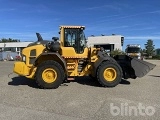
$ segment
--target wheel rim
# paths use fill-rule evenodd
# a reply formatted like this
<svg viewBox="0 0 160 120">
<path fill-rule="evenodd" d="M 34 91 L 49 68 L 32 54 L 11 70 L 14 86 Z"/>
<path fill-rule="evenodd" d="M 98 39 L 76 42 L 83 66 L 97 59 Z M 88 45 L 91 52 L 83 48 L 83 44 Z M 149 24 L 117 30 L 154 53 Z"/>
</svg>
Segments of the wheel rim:
<svg viewBox="0 0 160 120">
<path fill-rule="evenodd" d="M 57 73 L 54 69 L 48 68 L 49 69 L 45 69 L 42 74 L 42 78 L 46 83 L 50 83 L 54 82 L 57 78 Z"/>
<path fill-rule="evenodd" d="M 103 74 L 104 77 L 106 81 L 107 81 L 111 82 L 115 80 L 117 76 L 117 73 L 115 69 L 113 68 L 109 68 L 105 69 L 105 70 Z"/>
</svg>

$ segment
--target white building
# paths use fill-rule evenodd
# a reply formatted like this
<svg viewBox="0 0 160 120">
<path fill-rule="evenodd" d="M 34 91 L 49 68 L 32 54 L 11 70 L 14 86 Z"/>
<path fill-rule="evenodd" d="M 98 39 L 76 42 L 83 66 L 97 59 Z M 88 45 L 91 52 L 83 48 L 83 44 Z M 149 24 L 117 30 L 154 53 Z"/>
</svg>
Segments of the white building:
<svg viewBox="0 0 160 120">
<path fill-rule="evenodd" d="M 0 55 L 0 61 L 9 60 L 13 60 L 18 59 L 15 57 L 20 56 L 20 54 L 23 48 L 27 47 L 30 43 L 33 43 L 31 42 L 10 42 L 6 43 L 0 43 L 0 52 L 1 50 Z"/>
<path fill-rule="evenodd" d="M 89 46 L 93 46 L 97 47 L 95 46 L 100 46 L 104 48 L 106 50 L 112 51 L 113 50 L 117 49 L 122 50 L 123 43 L 124 41 L 124 37 L 120 35 L 113 35 L 109 36 L 94 36 L 88 37 L 88 40 L 87 45 Z"/>
<path fill-rule="evenodd" d="M 0 43 L 0 51 L 5 51 L 18 52 L 22 51 L 22 49 L 26 47 L 31 43 L 33 42 L 8 42 L 6 43 Z"/>
</svg>

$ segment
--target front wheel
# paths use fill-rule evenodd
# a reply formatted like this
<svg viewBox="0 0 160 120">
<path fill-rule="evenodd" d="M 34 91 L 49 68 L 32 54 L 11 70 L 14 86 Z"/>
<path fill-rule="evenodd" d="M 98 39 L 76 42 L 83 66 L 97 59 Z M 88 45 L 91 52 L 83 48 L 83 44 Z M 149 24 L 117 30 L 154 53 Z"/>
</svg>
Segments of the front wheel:
<svg viewBox="0 0 160 120">
<path fill-rule="evenodd" d="M 120 83 L 122 78 L 122 70 L 118 63 L 114 62 L 107 61 L 102 63 L 101 63 L 97 70 L 97 79 L 102 86 L 107 87 L 114 87 Z"/>
<path fill-rule="evenodd" d="M 62 83 L 64 81 L 65 75 L 63 68 L 58 62 L 50 60 L 46 61 L 40 64 L 40 66 L 38 66 L 36 73 L 36 81 L 38 85 L 42 88 L 49 89 L 54 89 L 59 87 Z"/>
</svg>

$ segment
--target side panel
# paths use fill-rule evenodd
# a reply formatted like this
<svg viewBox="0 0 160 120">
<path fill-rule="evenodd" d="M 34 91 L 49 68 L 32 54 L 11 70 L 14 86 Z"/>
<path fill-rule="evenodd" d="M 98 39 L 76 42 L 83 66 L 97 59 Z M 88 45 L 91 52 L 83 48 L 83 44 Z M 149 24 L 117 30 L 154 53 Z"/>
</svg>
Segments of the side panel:
<svg viewBox="0 0 160 120">
<path fill-rule="evenodd" d="M 65 58 L 88 58 L 88 48 L 85 48 L 83 53 L 79 54 L 76 53 L 74 48 L 72 47 L 61 47 L 61 49 L 60 54 Z"/>
</svg>

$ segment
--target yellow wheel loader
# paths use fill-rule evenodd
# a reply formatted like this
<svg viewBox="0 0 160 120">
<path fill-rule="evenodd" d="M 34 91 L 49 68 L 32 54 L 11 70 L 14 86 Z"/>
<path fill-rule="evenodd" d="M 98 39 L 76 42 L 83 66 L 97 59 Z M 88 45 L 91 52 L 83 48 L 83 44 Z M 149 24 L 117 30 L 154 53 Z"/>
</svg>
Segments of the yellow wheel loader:
<svg viewBox="0 0 160 120">
<path fill-rule="evenodd" d="M 114 57 L 108 56 L 108 54 L 100 48 L 88 47 L 86 45 L 86 40 L 84 32 L 85 26 L 60 26 L 60 39 L 56 37 L 53 37 L 53 40 L 49 41 L 44 40 L 39 33 L 37 33 L 38 41 L 30 44 L 25 48 L 23 49 L 22 54 L 22 61 L 14 63 L 14 67 L 13 71 L 19 75 L 36 80 L 37 84 L 42 88 L 47 89 L 54 89 L 59 87 L 63 83 L 65 79 L 80 76 L 90 76 L 98 81 L 102 86 L 107 87 L 113 87 L 117 85 L 121 82 L 122 78 L 126 79 L 131 78 L 135 79 L 137 77 L 142 77 L 155 67 L 153 64 L 143 61 L 124 55 L 118 55 Z"/>
</svg>

